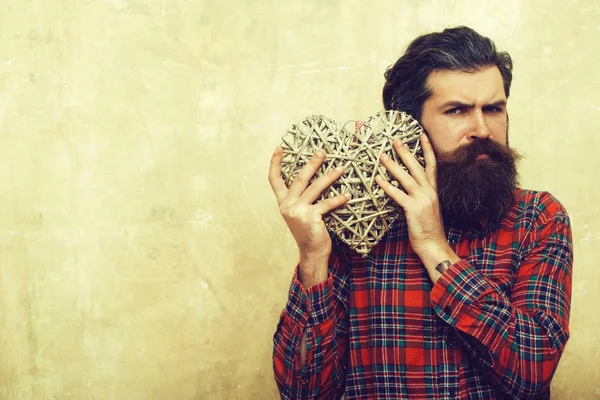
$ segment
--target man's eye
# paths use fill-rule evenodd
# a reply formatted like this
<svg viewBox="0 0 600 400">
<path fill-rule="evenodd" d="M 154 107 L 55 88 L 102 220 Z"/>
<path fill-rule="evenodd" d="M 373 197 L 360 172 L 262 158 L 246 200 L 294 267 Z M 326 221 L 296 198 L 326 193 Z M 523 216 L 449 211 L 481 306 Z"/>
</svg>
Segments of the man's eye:
<svg viewBox="0 0 600 400">
<path fill-rule="evenodd" d="M 448 109 L 450 110 L 445 111 L 445 114 L 450 115 L 454 115 L 458 114 L 462 111 L 460 107 L 455 107 L 457 108 Z"/>
<path fill-rule="evenodd" d="M 499 113 L 503 111 L 504 110 L 500 107 L 496 107 L 495 106 L 487 108 L 483 111 L 485 111 L 493 113 Z"/>
</svg>

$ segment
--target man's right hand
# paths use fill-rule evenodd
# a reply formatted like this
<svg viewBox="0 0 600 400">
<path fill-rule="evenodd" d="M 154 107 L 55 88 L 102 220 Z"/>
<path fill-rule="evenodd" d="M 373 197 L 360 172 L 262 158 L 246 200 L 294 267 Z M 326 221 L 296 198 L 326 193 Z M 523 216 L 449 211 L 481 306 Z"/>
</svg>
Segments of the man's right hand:
<svg viewBox="0 0 600 400">
<path fill-rule="evenodd" d="M 309 162 L 303 167 L 289 188 L 287 188 L 281 174 L 281 166 L 283 151 L 281 147 L 277 145 L 271 160 L 269 172 L 269 181 L 278 202 L 280 211 L 300 250 L 300 273 L 302 277 L 301 281 L 306 288 L 327 279 L 327 262 L 332 249 L 332 244 L 324 222 L 322 216 L 328 212 L 346 203 L 350 199 L 345 195 L 340 195 L 315 203 L 323 191 L 332 185 L 343 173 L 342 169 L 331 170 L 315 181 L 309 187 L 308 183 L 322 164 L 326 155 L 325 150 L 321 149 L 313 155 Z"/>
</svg>

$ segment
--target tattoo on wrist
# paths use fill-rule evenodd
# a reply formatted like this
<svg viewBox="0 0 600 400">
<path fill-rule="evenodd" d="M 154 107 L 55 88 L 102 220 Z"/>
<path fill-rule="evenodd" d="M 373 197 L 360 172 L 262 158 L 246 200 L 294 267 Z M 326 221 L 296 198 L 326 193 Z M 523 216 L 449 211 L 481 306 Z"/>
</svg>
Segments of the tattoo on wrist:
<svg viewBox="0 0 600 400">
<path fill-rule="evenodd" d="M 444 274 L 451 265 L 452 265 L 450 261 L 449 260 L 445 260 L 441 262 L 434 268 L 441 274 Z"/>
</svg>

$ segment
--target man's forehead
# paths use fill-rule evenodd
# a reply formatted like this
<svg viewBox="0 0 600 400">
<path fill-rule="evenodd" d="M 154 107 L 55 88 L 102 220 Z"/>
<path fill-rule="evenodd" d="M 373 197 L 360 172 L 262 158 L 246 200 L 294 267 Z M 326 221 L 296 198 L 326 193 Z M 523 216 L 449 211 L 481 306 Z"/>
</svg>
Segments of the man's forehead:
<svg viewBox="0 0 600 400">
<path fill-rule="evenodd" d="M 427 79 L 427 86 L 432 94 L 429 99 L 435 102 L 458 101 L 470 104 L 494 102 L 506 99 L 504 89 L 503 80 L 499 70 L 495 65 L 472 72 L 445 70 L 437 70 L 431 73 Z"/>
</svg>

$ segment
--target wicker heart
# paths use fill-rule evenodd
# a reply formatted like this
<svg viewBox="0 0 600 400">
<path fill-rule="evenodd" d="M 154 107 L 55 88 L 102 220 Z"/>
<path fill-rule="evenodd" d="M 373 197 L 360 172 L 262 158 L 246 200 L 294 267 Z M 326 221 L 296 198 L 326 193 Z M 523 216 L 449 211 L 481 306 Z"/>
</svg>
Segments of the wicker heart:
<svg viewBox="0 0 600 400">
<path fill-rule="evenodd" d="M 392 146 L 392 141 L 398 137 L 402 140 L 421 164 L 424 164 L 419 138 L 423 130 L 419 123 L 408 114 L 397 111 L 389 111 L 376 114 L 363 123 L 356 122 L 353 130 L 349 131 L 332 120 L 322 115 L 311 116 L 290 128 L 282 138 L 283 157 L 282 166 L 282 175 L 288 188 L 300 170 L 318 149 L 324 148 L 327 154 L 325 161 L 312 180 L 339 166 L 344 168 L 344 175 L 322 194 L 317 201 L 336 196 L 341 193 L 350 193 L 351 197 L 345 208 L 339 208 L 323 216 L 327 227 L 355 251 L 366 256 L 381 239 L 396 219 L 404 215 L 401 208 L 373 181 L 377 173 L 385 176 L 394 186 L 400 186 L 379 161 L 380 154 L 385 153 L 406 169 Z"/>
</svg>

